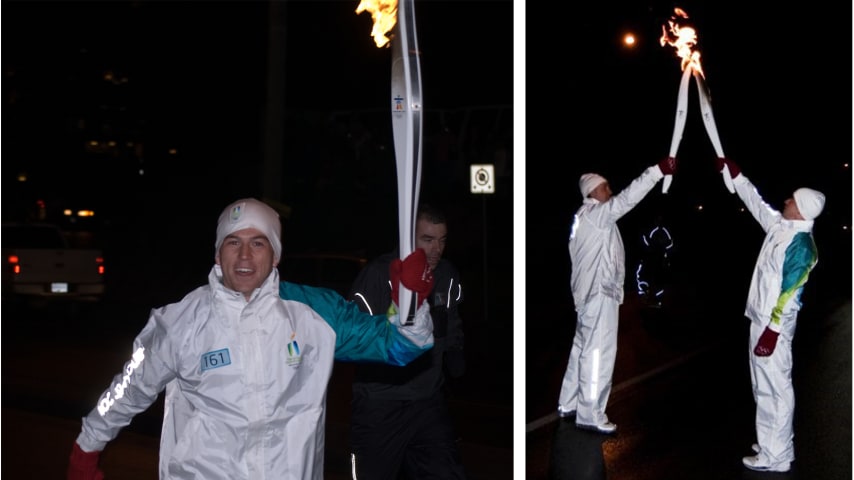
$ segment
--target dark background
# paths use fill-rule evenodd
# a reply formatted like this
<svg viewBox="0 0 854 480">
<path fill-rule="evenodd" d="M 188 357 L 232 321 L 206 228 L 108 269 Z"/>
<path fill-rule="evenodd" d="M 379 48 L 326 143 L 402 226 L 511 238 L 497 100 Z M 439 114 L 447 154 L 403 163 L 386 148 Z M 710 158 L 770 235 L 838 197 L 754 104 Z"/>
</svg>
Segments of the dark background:
<svg viewBox="0 0 854 480">
<path fill-rule="evenodd" d="M 212 242 L 216 218 L 224 206 L 239 197 L 252 196 L 274 202 L 282 213 L 284 252 L 335 251 L 370 257 L 393 248 L 397 240 L 396 178 L 389 107 L 391 48 L 377 48 L 370 34 L 372 22 L 369 12 L 356 14 L 357 1 L 155 1 L 15 1 L 3 3 L 3 130 L 3 220 L 30 219 L 65 222 L 67 228 L 99 230 L 98 242 L 114 260 L 133 251 L 140 268 L 110 269 L 115 275 L 162 277 L 154 265 L 170 270 L 168 293 L 154 302 L 170 301 L 205 278 L 213 257 Z M 446 255 L 481 275 L 488 262 L 510 267 L 511 251 L 513 104 L 513 42 L 512 1 L 456 1 L 430 0 L 416 3 L 424 112 L 421 198 L 448 210 L 452 238 Z M 496 164 L 496 195 L 472 195 L 469 191 L 469 164 Z M 495 263 L 484 256 L 486 232 L 493 228 L 506 228 L 493 246 L 505 249 Z M 57 213 L 65 208 L 94 208 L 96 218 L 71 224 Z M 488 221 L 493 214 L 507 217 L 502 223 Z M 470 276 L 475 286 L 484 280 Z"/>
</svg>

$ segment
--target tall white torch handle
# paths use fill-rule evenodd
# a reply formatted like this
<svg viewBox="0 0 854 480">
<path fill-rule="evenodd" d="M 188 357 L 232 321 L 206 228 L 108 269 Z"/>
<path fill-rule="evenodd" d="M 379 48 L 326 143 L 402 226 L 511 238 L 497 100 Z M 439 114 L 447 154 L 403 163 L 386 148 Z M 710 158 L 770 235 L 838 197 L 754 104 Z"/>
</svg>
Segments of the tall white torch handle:
<svg viewBox="0 0 854 480">
<path fill-rule="evenodd" d="M 709 93 L 701 74 L 694 72 L 694 77 L 698 87 L 701 113 L 705 127 L 718 158 L 724 158 L 724 154 L 717 130 L 711 105 Z M 726 187 L 731 193 L 735 193 L 734 187 L 729 169 L 725 164 L 722 173 L 724 182 Z"/>
<path fill-rule="evenodd" d="M 674 127 L 669 155 L 676 158 L 676 156 L 685 126 L 687 116 L 688 100 L 688 92 L 692 68 L 689 65 L 684 71 L 680 82 L 680 86 L 678 92 L 677 103 Z M 662 192 L 666 194 L 672 181 L 672 175 L 665 175 L 662 186 Z"/>
<path fill-rule="evenodd" d="M 397 174 L 398 199 L 399 251 L 401 260 L 414 251 L 414 225 L 420 190 L 422 142 L 422 131 L 421 76 L 415 23 L 414 0 L 403 0 L 398 4 L 397 33 L 392 40 L 391 99 L 393 135 Z M 415 293 L 409 290 L 401 283 L 399 287 L 399 313 L 403 322 L 412 323 L 416 304 Z"/>
</svg>

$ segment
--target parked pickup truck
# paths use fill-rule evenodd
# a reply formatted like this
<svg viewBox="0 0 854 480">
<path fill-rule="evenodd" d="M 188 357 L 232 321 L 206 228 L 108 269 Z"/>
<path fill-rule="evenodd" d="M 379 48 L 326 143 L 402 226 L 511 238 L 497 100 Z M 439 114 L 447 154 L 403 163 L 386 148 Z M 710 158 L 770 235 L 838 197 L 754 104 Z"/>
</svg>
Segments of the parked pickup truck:
<svg viewBox="0 0 854 480">
<path fill-rule="evenodd" d="M 75 300 L 90 301 L 99 301 L 105 292 L 104 274 L 105 270 L 104 258 L 101 250 L 89 248 L 81 249 L 71 247 L 61 229 L 55 225 L 45 224 L 17 224 L 3 223 L 1 236 L 3 265 L 2 278 L 3 298 L 35 299 L 66 298 Z"/>
</svg>

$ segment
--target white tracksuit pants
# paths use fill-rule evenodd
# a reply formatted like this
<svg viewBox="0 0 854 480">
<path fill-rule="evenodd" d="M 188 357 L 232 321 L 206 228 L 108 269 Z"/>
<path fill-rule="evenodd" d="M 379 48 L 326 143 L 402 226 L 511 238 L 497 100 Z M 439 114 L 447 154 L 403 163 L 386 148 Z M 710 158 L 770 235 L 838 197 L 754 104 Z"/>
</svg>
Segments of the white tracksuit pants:
<svg viewBox="0 0 854 480">
<path fill-rule="evenodd" d="M 559 408 L 563 411 L 576 411 L 576 424 L 599 425 L 608 421 L 605 411 L 612 385 L 612 377 L 616 355 L 619 305 L 615 299 L 598 294 L 593 300 L 577 308 L 577 324 L 567 366 L 559 395 Z"/>
<path fill-rule="evenodd" d="M 750 371 L 753 394 L 756 404 L 756 428 L 757 442 L 760 448 L 760 464 L 774 467 L 794 461 L 793 434 L 793 423 L 795 399 L 792 381 L 792 361 L 791 338 L 793 327 L 780 333 L 774 352 L 768 357 L 758 357 L 752 352 L 765 327 L 755 322 L 751 322 L 749 347 Z"/>
</svg>

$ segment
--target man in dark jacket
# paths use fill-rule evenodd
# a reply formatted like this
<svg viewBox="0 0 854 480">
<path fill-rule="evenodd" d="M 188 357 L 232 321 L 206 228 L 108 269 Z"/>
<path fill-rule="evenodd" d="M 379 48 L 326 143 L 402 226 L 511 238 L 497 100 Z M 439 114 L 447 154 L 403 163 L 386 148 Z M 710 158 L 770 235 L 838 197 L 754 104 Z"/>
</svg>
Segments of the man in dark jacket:
<svg viewBox="0 0 854 480">
<path fill-rule="evenodd" d="M 426 300 L 430 305 L 434 328 L 434 345 L 431 354 L 426 354 L 406 367 L 394 367 L 378 364 L 358 364 L 355 373 L 351 419 L 352 459 L 356 477 L 379 480 L 403 478 L 415 479 L 422 478 L 464 479 L 465 475 L 456 441 L 456 435 L 442 389 L 446 373 L 452 378 L 464 374 L 463 331 L 457 307 L 463 299 L 458 270 L 442 257 L 447 238 L 447 222 L 443 212 L 423 203 L 418 210 L 415 229 L 415 248 L 424 250 L 434 277 L 434 288 Z M 399 252 L 395 251 L 376 258 L 361 271 L 354 283 L 348 296 L 364 311 L 375 313 L 383 311 L 391 302 L 390 264 L 399 258 Z"/>
</svg>

